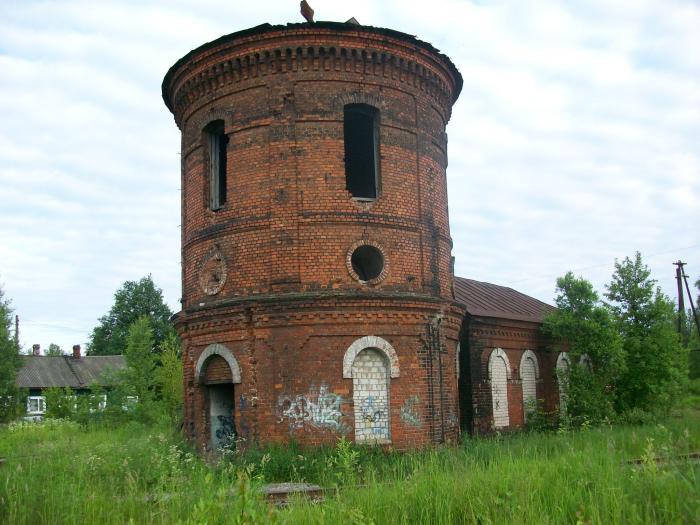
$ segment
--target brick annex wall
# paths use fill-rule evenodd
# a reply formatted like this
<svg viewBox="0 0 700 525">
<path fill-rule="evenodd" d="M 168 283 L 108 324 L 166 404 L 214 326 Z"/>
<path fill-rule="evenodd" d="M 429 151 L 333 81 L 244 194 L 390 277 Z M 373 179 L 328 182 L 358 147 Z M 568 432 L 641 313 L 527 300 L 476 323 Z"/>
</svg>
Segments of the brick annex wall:
<svg viewBox="0 0 700 525">
<path fill-rule="evenodd" d="M 541 334 L 541 325 L 536 323 L 486 318 L 473 318 L 468 316 L 462 331 L 462 344 L 468 346 L 470 359 L 469 367 L 471 386 L 471 419 L 471 432 L 477 434 L 488 434 L 494 431 L 492 387 L 488 372 L 489 359 L 493 351 L 499 348 L 504 351 L 510 365 L 510 376 L 506 382 L 508 406 L 509 426 L 498 430 L 510 430 L 521 428 L 525 423 L 525 410 L 520 365 L 523 354 L 528 350 L 532 351 L 536 357 L 539 370 L 539 378 L 535 383 L 535 396 L 542 404 L 542 409 L 549 412 L 556 410 L 559 402 L 559 394 L 556 373 L 556 361 L 559 353 L 551 349 L 550 341 Z"/>
<path fill-rule="evenodd" d="M 388 379 L 388 429 L 392 446 L 408 448 L 457 439 L 459 434 L 455 353 L 463 311 L 454 304 L 446 185 L 447 141 L 445 129 L 463 80 L 449 59 L 416 38 L 392 31 L 344 24 L 319 23 L 260 27 L 225 36 L 190 53 L 172 67 L 163 83 L 164 98 L 182 133 L 182 216 L 183 308 L 175 321 L 185 349 L 185 429 L 201 448 L 208 442 L 207 387 L 194 376 L 200 354 L 213 344 L 225 345 L 240 369 L 240 383 L 235 384 L 235 423 L 241 437 L 250 441 L 328 443 L 343 435 L 354 437 L 356 414 L 352 378 L 344 377 L 343 357 L 355 340 L 378 335 L 395 350 L 399 374 Z M 372 202 L 359 202 L 346 190 L 343 127 L 345 105 L 363 103 L 379 110 L 379 158 L 378 197 Z M 227 203 L 216 212 L 209 209 L 208 155 L 205 126 L 222 119 L 227 137 Z M 348 269 L 348 255 L 353 246 L 367 242 L 381 250 L 385 261 L 384 279 L 374 284 L 359 282 Z M 212 267 L 216 269 L 217 289 L 213 294 L 202 285 Z"/>
</svg>

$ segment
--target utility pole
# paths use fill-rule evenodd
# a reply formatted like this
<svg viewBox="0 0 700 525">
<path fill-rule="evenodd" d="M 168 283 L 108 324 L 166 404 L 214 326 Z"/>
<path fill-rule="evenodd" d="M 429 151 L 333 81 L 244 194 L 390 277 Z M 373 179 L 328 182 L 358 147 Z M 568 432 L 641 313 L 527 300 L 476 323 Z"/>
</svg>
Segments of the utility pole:
<svg viewBox="0 0 700 525">
<path fill-rule="evenodd" d="M 15 318 L 15 336 L 14 334 L 15 344 L 18 349 L 19 347 L 19 317 L 16 313 Z"/>
<path fill-rule="evenodd" d="M 698 318 L 696 310 L 691 292 L 688 283 L 688 279 L 687 281 L 688 276 L 683 272 L 682 276 L 684 280 L 685 284 L 686 291 L 687 291 L 690 303 L 693 316 L 698 334 L 700 338 L 700 321 Z"/>
<path fill-rule="evenodd" d="M 676 275 L 678 295 L 678 333 L 682 334 L 683 330 L 683 326 L 685 318 L 684 296 L 683 287 L 683 281 L 682 277 L 684 274 L 683 267 L 686 263 L 681 262 L 680 259 L 677 262 L 673 263 L 676 267 Z"/>
</svg>

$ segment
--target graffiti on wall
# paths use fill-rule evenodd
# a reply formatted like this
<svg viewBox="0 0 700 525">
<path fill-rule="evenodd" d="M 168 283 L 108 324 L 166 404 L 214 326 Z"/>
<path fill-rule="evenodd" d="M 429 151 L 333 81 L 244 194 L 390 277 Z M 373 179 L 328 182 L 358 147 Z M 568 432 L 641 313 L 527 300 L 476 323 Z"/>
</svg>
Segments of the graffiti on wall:
<svg viewBox="0 0 700 525">
<path fill-rule="evenodd" d="M 290 430 L 303 428 L 308 425 L 317 428 L 332 430 L 344 434 L 348 432 L 349 428 L 343 421 L 342 405 L 345 401 L 341 396 L 329 391 L 328 385 L 322 384 L 317 388 L 313 387 L 305 394 L 293 395 L 281 395 L 278 399 L 279 422 L 287 420 L 289 424 Z"/>
<path fill-rule="evenodd" d="M 217 415 L 218 424 L 216 425 L 215 436 L 216 442 L 219 448 L 222 448 L 230 446 L 234 443 L 236 438 L 234 425 L 233 424 L 233 419 L 231 416 Z"/>
<path fill-rule="evenodd" d="M 406 399 L 406 400 L 400 409 L 400 416 L 403 421 L 408 424 L 419 428 L 422 424 L 417 408 L 420 403 L 420 396 L 414 395 Z"/>
<path fill-rule="evenodd" d="M 365 428 L 369 427 L 371 433 L 383 435 L 387 433 L 387 423 L 388 419 L 383 409 L 386 405 L 380 401 L 382 400 L 375 400 L 374 396 L 368 396 L 362 401 L 360 409 L 360 417 L 365 424 Z"/>
</svg>

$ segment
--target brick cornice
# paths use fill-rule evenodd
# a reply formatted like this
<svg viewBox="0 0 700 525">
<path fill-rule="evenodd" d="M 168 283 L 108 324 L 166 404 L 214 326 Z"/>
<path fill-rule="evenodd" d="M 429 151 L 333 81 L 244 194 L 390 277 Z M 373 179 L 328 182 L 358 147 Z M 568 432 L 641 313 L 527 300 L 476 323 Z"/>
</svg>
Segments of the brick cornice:
<svg viewBox="0 0 700 525">
<path fill-rule="evenodd" d="M 234 298 L 179 312 L 172 318 L 176 325 L 192 330 L 215 328 L 221 330 L 234 326 L 240 327 L 249 322 L 259 326 L 316 323 L 330 323 L 364 321 L 369 317 L 376 318 L 375 322 L 395 323 L 399 322 L 426 323 L 450 304 L 443 299 L 424 295 L 401 293 L 360 293 L 346 292 L 320 293 L 275 294 L 272 295 Z M 459 320 L 448 317 L 448 325 L 452 328 L 458 324 Z"/>
<path fill-rule="evenodd" d="M 450 119 L 452 103 L 461 88 L 461 77 L 447 57 L 432 51 L 361 28 L 339 35 L 334 29 L 306 28 L 302 31 L 279 31 L 242 39 L 233 38 L 209 49 L 195 50 L 171 68 L 163 83 L 163 95 L 179 126 L 186 108 L 200 98 L 211 96 L 227 87 L 270 75 L 301 72 L 323 72 L 356 73 L 364 82 L 372 77 L 383 78 L 411 86 L 433 98 L 444 113 L 445 122 Z"/>
</svg>

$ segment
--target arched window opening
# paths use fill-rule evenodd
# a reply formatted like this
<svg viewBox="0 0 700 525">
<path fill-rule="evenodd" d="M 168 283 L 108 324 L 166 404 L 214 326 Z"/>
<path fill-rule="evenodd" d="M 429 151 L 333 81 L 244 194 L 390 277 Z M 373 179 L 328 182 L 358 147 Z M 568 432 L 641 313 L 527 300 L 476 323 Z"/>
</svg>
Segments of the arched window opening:
<svg viewBox="0 0 700 525">
<path fill-rule="evenodd" d="M 561 414 L 565 414 L 567 409 L 567 404 L 569 380 L 569 375 L 570 361 L 568 355 L 564 353 L 560 353 L 557 359 L 556 367 L 556 371 L 559 393 L 559 410 Z"/>
<path fill-rule="evenodd" d="M 366 104 L 349 104 L 344 107 L 344 135 L 346 187 L 355 198 L 366 200 L 377 199 L 379 174 L 379 110 Z"/>
<path fill-rule="evenodd" d="M 214 211 L 219 209 L 226 203 L 227 197 L 227 149 L 229 139 L 225 132 L 223 120 L 215 120 L 206 126 L 204 130 L 205 136 L 205 143 L 208 153 L 209 208 Z"/>
<path fill-rule="evenodd" d="M 502 349 L 498 348 L 492 351 L 489 361 L 489 378 L 491 382 L 492 403 L 494 428 L 501 428 L 508 427 L 510 423 L 509 418 L 508 391 L 508 380 L 510 376 L 510 366 L 507 355 Z"/>
<path fill-rule="evenodd" d="M 537 398 L 536 383 L 539 376 L 539 369 L 536 356 L 532 351 L 526 350 L 521 359 L 520 372 L 523 400 L 524 421 L 527 421 L 529 415 L 536 411 L 537 407 Z"/>
</svg>

